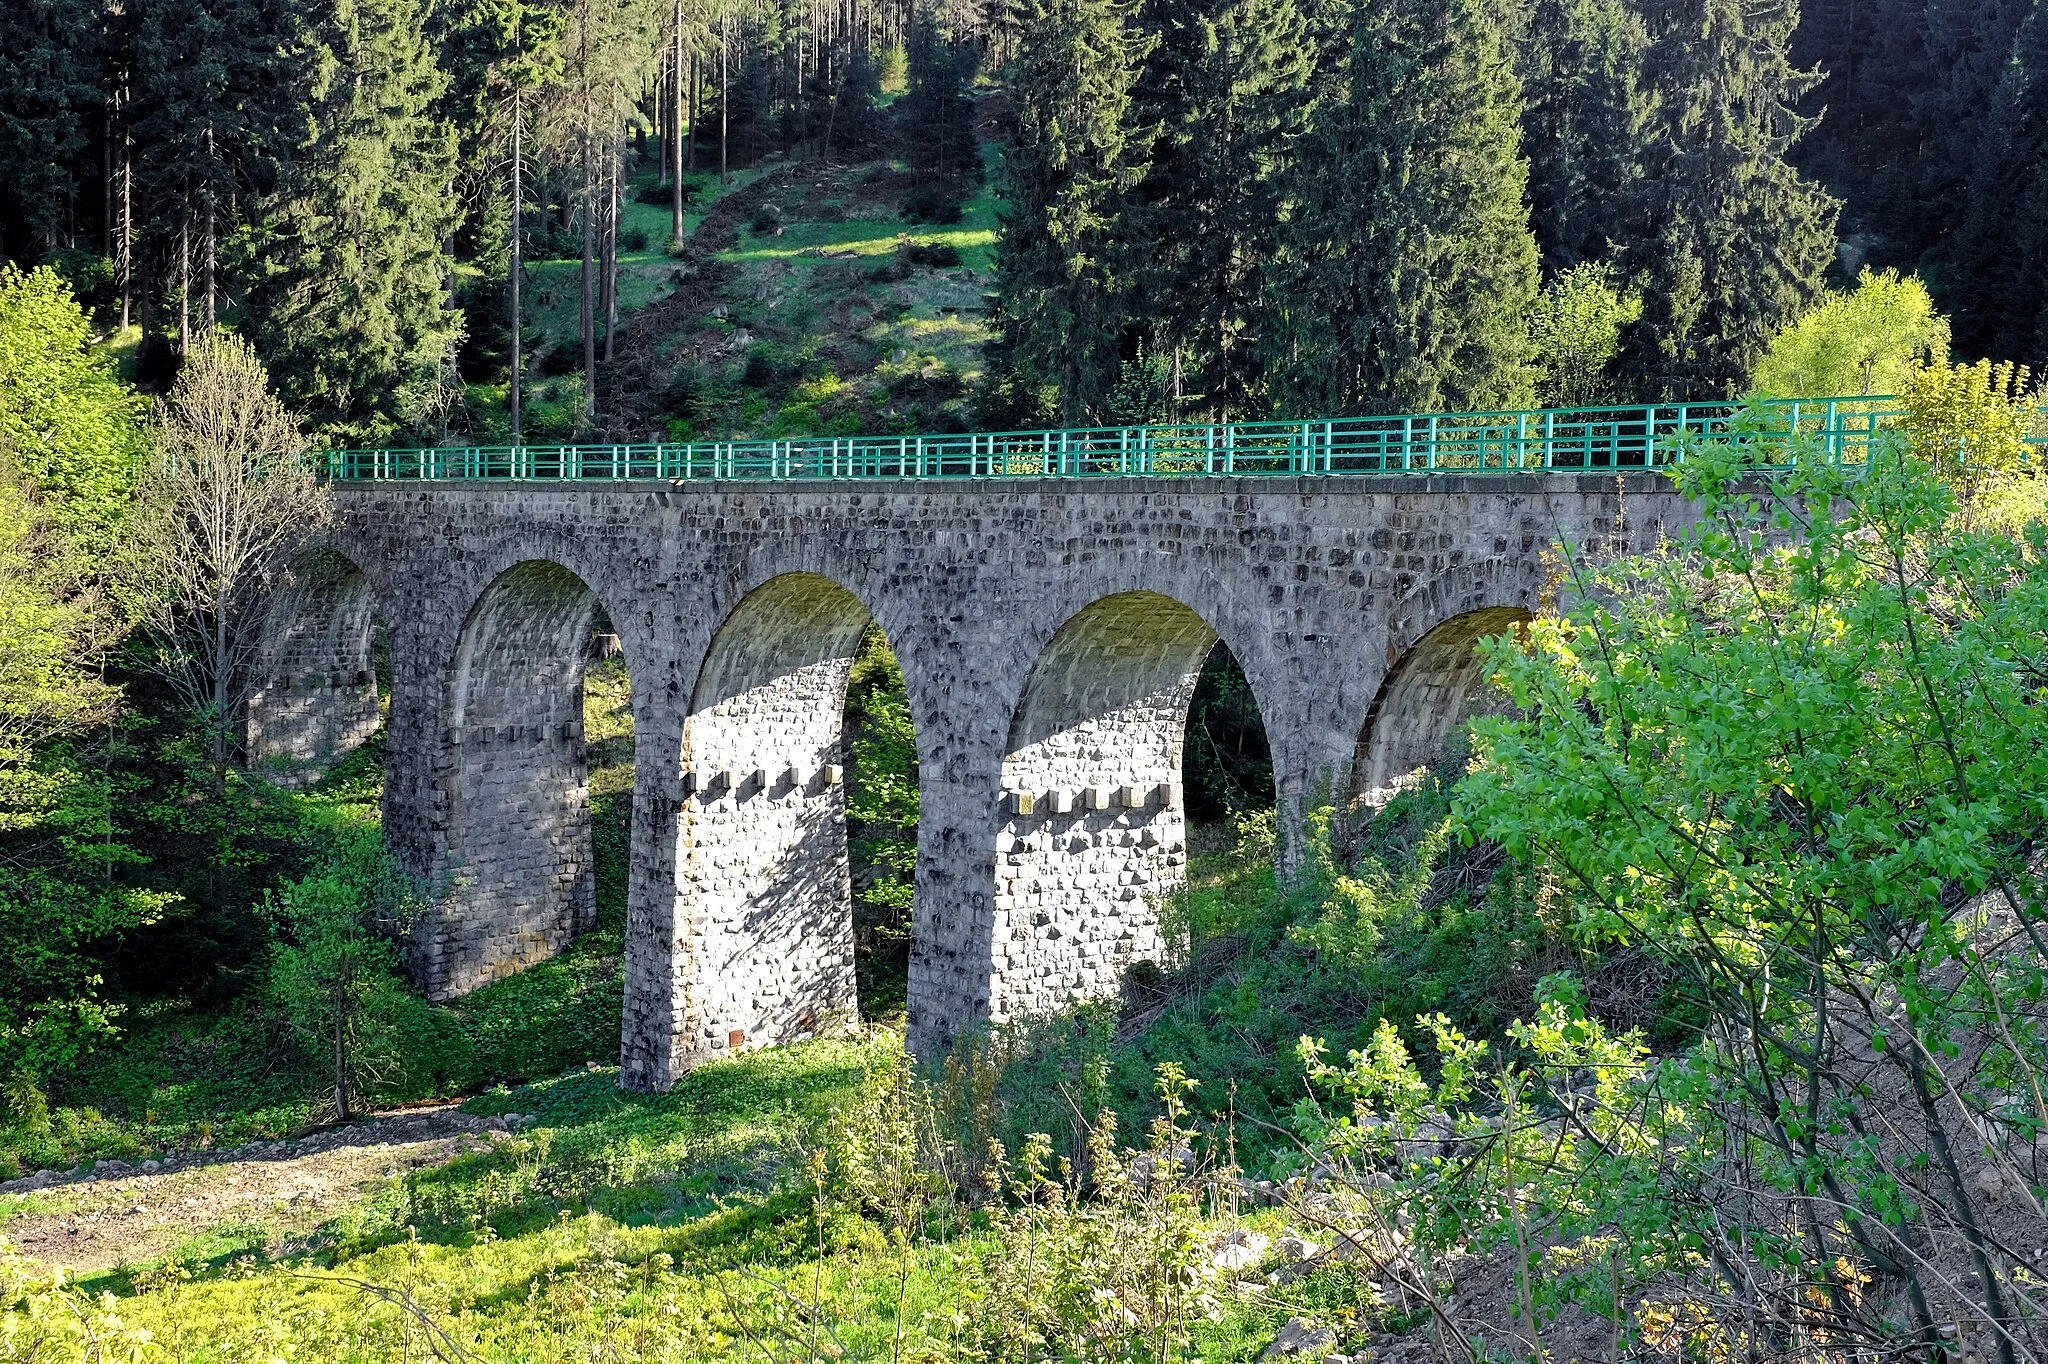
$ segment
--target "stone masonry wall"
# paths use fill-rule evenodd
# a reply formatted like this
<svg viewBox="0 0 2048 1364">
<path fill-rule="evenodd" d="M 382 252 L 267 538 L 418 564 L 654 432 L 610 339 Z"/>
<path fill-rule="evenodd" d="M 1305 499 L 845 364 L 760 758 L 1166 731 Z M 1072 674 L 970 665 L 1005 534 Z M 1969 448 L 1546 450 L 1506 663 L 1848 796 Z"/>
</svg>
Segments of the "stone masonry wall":
<svg viewBox="0 0 2048 1364">
<path fill-rule="evenodd" d="M 1060 628 L 1035 667 L 1015 721 L 1003 770 L 1004 811 L 1010 816 L 997 836 L 991 1021 L 1040 1015 L 1115 994 L 1130 963 L 1159 956 L 1159 904 L 1182 886 L 1187 855 L 1182 793 L 1182 746 L 1193 685 L 1217 635 L 1199 615 L 1167 597 L 1131 592 L 1096 602 Z"/>
<path fill-rule="evenodd" d="M 455 654 L 449 713 L 434 786 L 446 834 L 427 873 L 447 898 L 412 943 L 415 967 L 434 999 L 460 995 L 556 953 L 595 922 L 595 880 L 583 731 L 582 672 L 596 599 L 573 572 L 538 560 L 514 567 L 489 587 L 461 633 Z"/>
<path fill-rule="evenodd" d="M 1316 792 L 1342 794 L 1368 748 L 1368 721 L 1428 742 L 1437 722 L 1401 721 L 1402 708 L 1457 705 L 1467 637 L 1408 687 L 1384 685 L 1436 626 L 1477 611 L 1533 609 L 1547 587 L 1542 553 L 1561 536 L 1611 549 L 1645 548 L 1694 518 L 1661 475 L 1552 475 L 1385 478 L 793 484 L 436 484 L 343 486 L 335 543 L 389 606 L 393 685 L 386 767 L 387 836 L 414 868 L 467 874 L 434 936 L 448 990 L 553 949 L 588 915 L 588 831 L 578 722 L 581 637 L 598 602 L 620 635 L 632 675 L 637 751 L 622 1060 L 627 1085 L 658 1089 L 729 1041 L 785 1037 L 847 999 L 842 792 L 830 780 L 846 660 L 870 612 L 902 662 L 918 736 L 921 810 L 910 988 L 912 1045 L 929 1055 L 967 1027 L 1111 989 L 1120 963 L 1151 950 L 1148 890 L 1173 884 L 1183 836 L 1177 807 L 1129 804 L 1121 786 L 1177 788 L 1184 693 L 1214 632 L 1245 668 L 1273 749 L 1284 833 Z M 1010 796 L 1036 786 L 1117 792 L 1104 808 L 1022 816 Z M 776 785 L 705 800 L 694 782 L 708 771 L 775 773 Z M 1174 602 L 1122 617 L 1089 608 L 1130 593 Z"/>
<path fill-rule="evenodd" d="M 1436 626 L 1402 657 L 1383 685 L 1364 726 L 1352 788 L 1376 805 L 1396 791 L 1404 777 L 1439 760 L 1454 730 L 1468 719 L 1485 700 L 1487 668 L 1476 646 L 1481 639 L 1512 633 L 1532 616 L 1521 607 L 1491 607 L 1463 613 Z"/>
<path fill-rule="evenodd" d="M 375 599 L 368 580 L 343 558 L 330 552 L 311 555 L 281 584 L 269 605 L 246 710 L 246 745 L 251 763 L 284 786 L 307 786 L 374 733 L 382 721 L 371 652 Z"/>
<path fill-rule="evenodd" d="M 822 575 L 792 574 L 774 580 L 745 599 L 717 636 L 697 686 L 684 734 L 685 799 L 678 836 L 677 923 L 683 925 L 676 983 L 695 1050 L 714 1055 L 733 1048 L 790 1040 L 856 1008 L 853 933 L 841 743 L 842 718 L 849 671 L 869 616 L 854 597 Z"/>
</svg>

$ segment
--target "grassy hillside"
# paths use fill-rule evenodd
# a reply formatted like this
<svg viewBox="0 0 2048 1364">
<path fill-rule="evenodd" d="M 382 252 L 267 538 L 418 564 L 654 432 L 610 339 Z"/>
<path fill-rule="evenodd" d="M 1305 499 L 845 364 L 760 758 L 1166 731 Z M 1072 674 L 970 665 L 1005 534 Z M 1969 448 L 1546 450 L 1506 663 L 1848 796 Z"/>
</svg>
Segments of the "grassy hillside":
<svg viewBox="0 0 2048 1364">
<path fill-rule="evenodd" d="M 997 228 L 990 175 L 971 198 L 942 212 L 951 222 L 924 221 L 931 192 L 892 159 L 848 163 L 772 158 L 719 182 L 714 174 L 689 176 L 688 238 L 671 254 L 669 209 L 637 200 L 656 183 L 651 169 L 639 177 L 625 200 L 619 272 L 620 324 L 611 362 L 598 362 L 599 415 L 594 427 L 579 427 L 576 410 L 581 390 L 580 258 L 529 262 L 525 325 L 531 354 L 526 429 L 528 439 L 690 440 L 959 429 L 969 421 L 968 395 L 980 378 Z M 473 385 L 467 403 L 473 435 L 486 441 L 507 437 L 504 385 Z"/>
</svg>

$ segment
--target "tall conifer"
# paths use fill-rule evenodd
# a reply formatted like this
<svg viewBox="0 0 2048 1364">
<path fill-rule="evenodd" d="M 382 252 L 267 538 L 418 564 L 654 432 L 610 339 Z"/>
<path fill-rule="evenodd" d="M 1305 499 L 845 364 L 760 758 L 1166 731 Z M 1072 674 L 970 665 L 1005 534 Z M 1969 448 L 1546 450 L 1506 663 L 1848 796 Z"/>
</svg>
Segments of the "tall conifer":
<svg viewBox="0 0 2048 1364">
<path fill-rule="evenodd" d="M 1789 64 L 1788 42 L 1797 18 L 1796 7 L 1773 0 L 1648 0 L 1647 82 L 1655 92 L 1661 149 L 1637 184 L 1645 230 L 1631 242 L 1630 265 L 1644 283 L 1645 311 L 1624 357 L 1628 385 L 1641 397 L 1693 398 L 1729 393 L 1741 384 L 1773 335 L 1816 297 L 1834 253 L 1837 202 L 1790 164 L 1785 151 L 1808 125 L 1790 106 L 1812 81 Z"/>
<path fill-rule="evenodd" d="M 2022 362 L 2039 371 L 2048 367 L 2048 7 L 2036 7 L 2019 30 L 1969 168 L 1970 195 L 1961 208 L 1948 282 L 1952 291 L 1966 287 L 1976 304 L 1955 318 L 1957 347 L 1968 354 Z"/>
<path fill-rule="evenodd" d="M 1135 0 L 1013 0 L 1011 15 L 1017 52 L 1011 82 L 1019 126 L 1015 143 L 1006 159 L 993 364 L 1022 416 L 1048 387 L 1056 392 L 1053 408 L 1061 421 L 1080 422 L 1103 413 L 1121 371 L 1123 335 L 1138 305 L 1120 245 L 1129 192 L 1143 176 L 1150 133 L 1133 125 L 1133 90 L 1152 41 L 1135 24 Z"/>
<path fill-rule="evenodd" d="M 1625 0 L 1537 0 L 1521 39 L 1519 65 L 1524 91 L 1524 149 L 1530 164 L 1531 222 L 1547 272 L 1556 273 L 1605 257 L 1640 231 L 1631 190 L 1649 153 L 1653 122 L 1639 76 L 1648 36 Z"/>
<path fill-rule="evenodd" d="M 1279 171 L 1304 125 L 1316 49 L 1297 0 L 1149 0 L 1143 21 L 1160 39 L 1145 67 L 1137 98 L 1138 123 L 1158 129 L 1147 176 L 1133 191 L 1126 244 L 1136 289 L 1146 300 L 1146 342 L 1168 377 L 1169 397 L 1218 413 L 1244 414 L 1263 404 L 1265 385 L 1256 341 L 1268 322 L 1264 276 L 1278 248 Z"/>
<path fill-rule="evenodd" d="M 1279 405 L 1289 413 L 1350 413 L 1492 406 L 1526 400 L 1531 382 L 1525 314 L 1537 291 L 1537 255 L 1524 200 L 1528 169 L 1519 149 L 1520 90 L 1506 45 L 1504 13 L 1485 0 L 1384 0 L 1355 6 L 1349 20 L 1348 49 L 1322 85 L 1311 125 L 1288 176 L 1283 252 L 1271 275 L 1280 317 L 1267 337 L 1268 369 Z"/>
<path fill-rule="evenodd" d="M 36 255 L 55 249 L 65 236 L 77 188 L 73 170 L 88 142 L 87 117 L 97 109 L 96 77 L 101 7 L 72 0 L 10 0 L 0 7 L 0 251 Z"/>
<path fill-rule="evenodd" d="M 453 222 L 454 135 L 431 111 L 446 86 L 416 0 L 336 0 L 308 34 L 316 75 L 309 91 L 309 135 L 290 155 L 278 191 L 267 204 L 255 245 L 259 271 L 246 310 L 260 349 L 286 401 L 358 440 L 379 440 L 418 420 L 439 384 L 459 330 L 459 317 L 449 303 L 447 237 Z"/>
</svg>

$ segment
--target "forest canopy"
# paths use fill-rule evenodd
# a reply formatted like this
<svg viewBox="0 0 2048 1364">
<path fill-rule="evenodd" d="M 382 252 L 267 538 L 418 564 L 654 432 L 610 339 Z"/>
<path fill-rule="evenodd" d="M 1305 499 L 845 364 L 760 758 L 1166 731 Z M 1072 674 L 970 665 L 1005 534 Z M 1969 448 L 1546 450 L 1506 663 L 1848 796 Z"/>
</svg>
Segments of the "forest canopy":
<svg viewBox="0 0 2048 1364">
<path fill-rule="evenodd" d="M 619 260 L 666 246 L 689 278 L 703 252 L 692 240 L 705 183 L 767 163 L 899 166 L 917 188 L 899 203 L 909 220 L 948 221 L 986 183 L 998 205 L 987 363 L 970 394 L 979 422 L 1281 415 L 1720 397 L 1759 387 L 1885 389 L 1902 371 L 1817 352 L 1881 286 L 1954 323 L 1951 338 L 1917 332 L 1903 354 L 2041 364 L 2048 355 L 2048 147 L 2048 21 L 2031 5 L 1942 6 L 1923 0 L 1761 7 L 1730 0 L 1395 0 L 1387 4 L 1225 0 L 202 0 L 33 0 L 0 16 L 0 130 L 0 252 L 62 273 L 146 391 L 163 392 L 196 331 L 223 322 L 250 338 L 286 400 L 331 444 L 523 435 L 539 378 L 570 375 L 577 394 L 559 432 L 630 433 L 647 417 L 702 429 L 703 377 L 622 355 L 618 335 L 642 300 Z M 533 310 L 563 304 L 534 263 L 567 262 L 574 336 L 543 340 Z M 666 234 L 629 224 L 636 203 L 668 209 Z M 667 392 L 665 413 L 622 394 L 650 386 Z"/>
</svg>

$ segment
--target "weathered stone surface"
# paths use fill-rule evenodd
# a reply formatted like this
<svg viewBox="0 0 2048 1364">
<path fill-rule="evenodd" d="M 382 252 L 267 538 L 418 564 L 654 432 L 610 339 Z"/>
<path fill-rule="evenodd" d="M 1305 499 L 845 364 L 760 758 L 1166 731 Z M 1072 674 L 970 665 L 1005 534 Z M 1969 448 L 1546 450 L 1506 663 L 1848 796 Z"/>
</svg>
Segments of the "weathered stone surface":
<svg viewBox="0 0 2048 1364">
<path fill-rule="evenodd" d="M 1156 905 L 1184 872 L 1180 735 L 1194 678 L 1215 639 L 1226 641 L 1250 680 L 1271 742 L 1285 827 L 1318 791 L 1343 795 L 1426 762 L 1477 695 L 1472 641 L 1522 620 L 1548 588 L 1544 551 L 1560 536 L 1613 549 L 1646 547 L 1693 516 L 1662 477 L 1558 476 L 796 484 L 398 484 L 342 486 L 334 584 L 272 614 L 276 674 L 364 675 L 372 611 L 387 624 L 393 679 L 386 762 L 386 829 L 403 859 L 451 891 L 414 946 L 430 989 L 452 995 L 557 949 L 589 919 L 594 901 L 580 709 L 582 661 L 597 610 L 612 621 L 632 673 L 637 755 L 622 1064 L 627 1084 L 659 1088 L 708 1055 L 789 1038 L 853 1003 L 840 722 L 847 667 L 871 614 L 902 662 L 920 749 L 921 810 L 910 1000 L 913 1045 L 930 1053 L 979 1020 L 1025 1015 L 1112 990 L 1127 963 L 1158 951 Z M 360 694 L 333 685 L 252 707 L 252 736 L 312 769 L 361 736 Z"/>
</svg>

